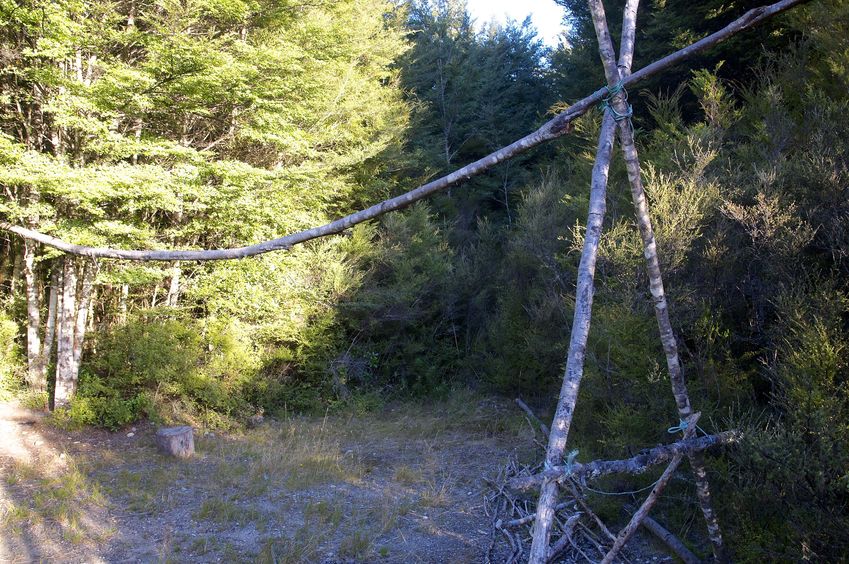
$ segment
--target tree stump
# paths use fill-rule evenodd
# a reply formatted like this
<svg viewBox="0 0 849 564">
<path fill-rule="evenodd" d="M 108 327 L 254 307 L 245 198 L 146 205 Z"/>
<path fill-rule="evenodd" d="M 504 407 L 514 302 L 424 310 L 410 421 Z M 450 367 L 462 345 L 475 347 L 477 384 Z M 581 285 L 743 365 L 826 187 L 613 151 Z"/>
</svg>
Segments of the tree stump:
<svg viewBox="0 0 849 564">
<path fill-rule="evenodd" d="M 190 458 L 194 453 L 193 429 L 189 426 L 183 426 L 179 427 L 162 428 L 157 431 L 155 439 L 157 445 L 160 451 L 168 455 L 180 458 Z"/>
</svg>

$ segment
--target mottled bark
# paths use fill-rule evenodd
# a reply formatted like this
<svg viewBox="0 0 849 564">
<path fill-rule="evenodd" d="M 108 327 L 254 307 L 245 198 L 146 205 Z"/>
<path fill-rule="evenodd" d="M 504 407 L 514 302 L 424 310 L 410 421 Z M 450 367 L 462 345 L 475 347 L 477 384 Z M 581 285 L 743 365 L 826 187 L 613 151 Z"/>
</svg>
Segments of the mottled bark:
<svg viewBox="0 0 849 564">
<path fill-rule="evenodd" d="M 590 326 L 595 265 L 605 209 L 605 195 L 615 127 L 615 122 L 611 112 L 605 112 L 603 119 L 592 179 L 589 216 L 582 255 L 579 267 L 574 318 L 565 373 L 557 408 L 550 432 L 545 462 L 550 467 L 560 463 L 565 452 L 568 435 L 582 377 L 587 340 Z M 549 546 L 552 522 L 558 491 L 556 480 L 544 480 L 541 488 L 529 559 L 530 564 L 540 564 L 546 562 L 550 554 Z M 626 57 L 632 58 L 635 16 L 638 0 L 628 0 L 628 5 L 635 15 L 631 18 L 628 6 L 623 17 L 623 53 L 628 50 Z M 610 56 L 614 56 L 612 45 L 608 40 Z"/>
<path fill-rule="evenodd" d="M 610 114 L 606 114 L 603 118 L 593 172 L 587 223 L 582 253 L 579 265 L 575 301 L 575 310 L 564 377 L 557 408 L 550 431 L 545 461 L 547 466 L 555 466 L 562 461 L 582 376 L 587 340 L 590 327 L 595 267 L 606 206 L 606 190 L 615 129 L 615 122 Z M 557 498 L 557 483 L 553 480 L 543 480 L 538 502 L 529 562 L 533 564 L 541 564 L 548 560 L 552 521 Z"/>
<path fill-rule="evenodd" d="M 172 269 L 168 293 L 166 299 L 166 305 L 173 307 L 177 306 L 179 297 L 180 289 L 181 268 L 176 264 Z"/>
<path fill-rule="evenodd" d="M 80 264 L 80 281 L 79 294 L 77 298 L 75 320 L 73 348 L 73 377 L 75 384 L 78 378 L 81 356 L 84 344 L 84 340 L 88 325 L 87 322 L 90 310 L 92 300 L 94 279 L 97 273 L 97 264 L 92 261 L 87 264 Z"/>
<path fill-rule="evenodd" d="M 699 452 L 722 445 L 730 445 L 739 441 L 743 435 L 736 431 L 727 431 L 717 434 L 680 440 L 669 444 L 655 447 L 630 458 L 619 460 L 597 460 L 586 463 L 574 462 L 569 469 L 563 465 L 554 466 L 534 475 L 514 478 L 508 482 L 509 488 L 517 490 L 527 490 L 538 486 L 545 481 L 562 483 L 568 478 L 592 480 L 612 474 L 628 474 L 639 475 L 653 467 L 667 462 L 677 455 L 686 455 L 692 452 Z"/>
<path fill-rule="evenodd" d="M 661 339 L 679 418 L 687 421 L 693 413 L 678 353 L 677 343 L 669 316 L 656 243 L 641 177 L 640 162 L 634 139 L 633 129 L 626 119 L 619 122 L 619 134 L 630 184 L 635 213 L 642 240 L 652 298 Z M 630 73 L 629 65 L 621 58 L 617 68 L 601 0 L 590 0 L 591 11 L 599 45 L 599 49 L 607 80 L 611 85 L 627 78 Z M 723 542 L 720 528 L 710 502 L 710 490 L 703 461 L 700 455 L 693 454 L 690 459 L 696 481 L 698 496 L 716 558 L 723 560 Z M 611 102 L 617 113 L 624 115 L 629 111 L 625 98 L 619 94 Z M 627 39 L 623 35 L 623 45 Z M 634 19 L 637 12 L 634 6 Z"/>
<path fill-rule="evenodd" d="M 61 277 L 60 268 L 54 267 L 51 276 L 48 305 L 48 311 L 42 352 L 41 365 L 45 375 L 45 380 L 47 375 L 47 369 L 49 365 L 56 333 L 56 324 L 58 301 Z"/>
<path fill-rule="evenodd" d="M 128 315 L 129 284 L 125 283 L 121 285 L 121 291 L 119 299 L 119 319 L 121 323 L 126 323 Z"/>
<path fill-rule="evenodd" d="M 65 257 L 63 266 L 61 303 L 58 312 L 57 360 L 53 408 L 67 407 L 76 389 L 76 374 L 74 368 L 74 343 L 76 315 L 77 274 L 73 257 Z"/>
<path fill-rule="evenodd" d="M 24 264 L 23 257 L 23 252 L 18 252 L 15 250 L 13 255 L 12 270 L 10 288 L 10 292 L 13 296 L 18 291 L 23 275 Z"/>
<path fill-rule="evenodd" d="M 40 334 L 41 328 L 41 317 L 40 313 L 41 301 L 35 270 L 36 241 L 24 240 L 24 263 L 23 270 L 25 282 L 27 311 L 26 342 L 27 362 L 27 383 L 31 389 L 42 390 L 46 389 L 46 375 L 43 369 L 42 356 L 42 346 Z"/>
<path fill-rule="evenodd" d="M 244 258 L 278 250 L 286 250 L 295 245 L 317 238 L 340 233 L 358 224 L 402 208 L 481 173 L 506 160 L 550 140 L 563 136 L 571 130 L 571 122 L 591 109 L 608 93 L 603 87 L 579 101 L 547 122 L 536 131 L 482 158 L 447 175 L 401 195 L 318 227 L 244 247 L 212 250 L 129 250 L 91 247 L 73 244 L 39 232 L 0 221 L 0 228 L 74 255 L 91 257 L 148 261 L 205 261 Z M 721 30 L 702 39 L 637 71 L 625 79 L 624 85 L 628 86 L 648 78 L 734 35 L 808 0 L 782 0 L 771 5 L 751 10 Z"/>
</svg>

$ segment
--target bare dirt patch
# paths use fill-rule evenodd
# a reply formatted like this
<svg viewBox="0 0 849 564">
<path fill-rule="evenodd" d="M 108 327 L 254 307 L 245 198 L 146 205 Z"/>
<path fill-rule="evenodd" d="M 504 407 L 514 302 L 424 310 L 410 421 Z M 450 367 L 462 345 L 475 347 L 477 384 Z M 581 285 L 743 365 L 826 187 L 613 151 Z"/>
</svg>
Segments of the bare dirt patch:
<svg viewBox="0 0 849 564">
<path fill-rule="evenodd" d="M 534 446 L 531 431 L 510 403 L 468 398 L 435 406 L 397 407 L 377 414 L 295 418 L 269 422 L 261 428 L 233 434 L 196 433 L 197 456 L 185 462 L 158 455 L 153 441 L 154 425 L 142 424 L 114 433 L 98 430 L 71 432 L 52 427 L 37 415 L 6 404 L 0 408 L 0 520 L 0 562 L 26 562 L 44 560 L 71 562 L 208 562 L 212 561 L 285 562 L 480 562 L 490 545 L 490 524 L 481 507 L 486 484 L 480 477 L 493 474 L 498 464 Z"/>
<path fill-rule="evenodd" d="M 491 488 L 484 478 L 492 479 L 512 456 L 534 461 L 540 453 L 531 427 L 511 402 L 466 396 L 434 405 L 395 406 L 376 414 L 303 417 L 268 422 L 260 428 L 227 434 L 196 431 L 196 456 L 184 461 L 161 456 L 154 445 L 155 425 L 143 423 L 116 433 L 93 429 L 76 432 L 58 430 L 38 414 L 0 403 L 0 562 L 326 562 L 463 562 L 504 561 L 510 549 L 495 533 L 482 505 Z M 637 562 L 668 560 L 642 546 Z"/>
</svg>

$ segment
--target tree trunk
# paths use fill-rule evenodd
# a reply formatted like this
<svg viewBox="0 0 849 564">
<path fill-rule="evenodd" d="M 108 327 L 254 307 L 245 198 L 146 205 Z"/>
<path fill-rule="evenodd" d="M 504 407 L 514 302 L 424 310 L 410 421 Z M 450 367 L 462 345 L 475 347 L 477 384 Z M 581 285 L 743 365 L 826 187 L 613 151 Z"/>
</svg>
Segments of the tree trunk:
<svg viewBox="0 0 849 564">
<path fill-rule="evenodd" d="M 134 129 L 134 136 L 136 143 L 137 148 L 140 143 L 142 132 L 143 125 L 143 121 L 139 118 L 135 120 Z M 134 165 L 138 164 L 138 160 L 139 154 L 136 152 L 132 155 L 131 160 L 132 164 Z"/>
<path fill-rule="evenodd" d="M 180 265 L 175 265 L 172 270 L 172 274 L 170 282 L 169 289 L 166 300 L 166 305 L 173 307 L 177 305 L 179 297 L 181 270 Z"/>
<path fill-rule="evenodd" d="M 81 357 L 87 325 L 87 321 L 92 297 L 94 280 L 97 272 L 97 264 L 93 261 L 81 266 L 81 279 L 79 295 L 77 300 L 75 318 L 73 349 L 73 377 L 75 384 L 78 377 Z"/>
<path fill-rule="evenodd" d="M 23 261 L 23 254 L 14 250 L 13 251 L 12 275 L 11 278 L 10 291 L 13 296 L 17 291 L 23 276 L 23 270 L 24 266 Z"/>
<path fill-rule="evenodd" d="M 121 292 L 119 300 L 119 319 L 121 323 L 127 323 L 128 310 L 129 284 L 125 283 L 121 285 Z"/>
<path fill-rule="evenodd" d="M 46 388 L 46 380 L 42 365 L 42 345 L 40 337 L 41 324 L 40 307 L 40 296 L 35 271 L 36 242 L 29 240 L 24 240 L 24 263 L 23 270 L 26 288 L 27 316 L 26 344 L 27 358 L 27 382 L 30 388 L 42 391 Z"/>
<path fill-rule="evenodd" d="M 42 350 L 40 365 L 45 381 L 46 379 L 56 333 L 56 324 L 59 290 L 61 283 L 61 273 L 58 267 L 54 267 L 51 276 L 50 291 L 48 305 L 48 313 Z"/>
<path fill-rule="evenodd" d="M 590 324 L 595 266 L 606 206 L 606 189 L 616 123 L 610 114 L 604 114 L 593 173 L 585 238 L 578 271 L 574 317 L 564 378 L 557 408 L 550 432 L 545 462 L 548 467 L 555 466 L 562 461 L 583 371 L 583 367 Z M 552 521 L 557 498 L 557 480 L 547 479 L 542 483 L 533 532 L 533 538 L 529 560 L 530 564 L 541 564 L 547 562 Z"/>
<path fill-rule="evenodd" d="M 74 366 L 75 319 L 76 309 L 77 275 L 74 259 L 70 257 L 64 257 L 61 305 L 58 312 L 57 360 L 53 408 L 67 407 L 74 394 L 77 382 Z"/>
</svg>

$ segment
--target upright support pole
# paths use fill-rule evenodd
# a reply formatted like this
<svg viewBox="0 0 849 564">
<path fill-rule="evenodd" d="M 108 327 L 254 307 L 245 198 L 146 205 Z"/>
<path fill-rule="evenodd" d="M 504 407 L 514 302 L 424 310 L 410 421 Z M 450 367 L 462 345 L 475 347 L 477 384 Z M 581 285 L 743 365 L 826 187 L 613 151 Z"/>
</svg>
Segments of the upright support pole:
<svg viewBox="0 0 849 564">
<path fill-rule="evenodd" d="M 578 272 L 573 323 L 564 377 L 557 408 L 550 432 L 545 462 L 546 466 L 556 466 L 562 461 L 582 375 L 591 317 L 595 267 L 606 206 L 606 190 L 616 124 L 611 114 L 606 114 L 602 122 L 592 179 L 586 231 Z M 529 560 L 530 564 L 542 564 L 548 561 L 551 527 L 557 498 L 558 486 L 555 479 L 545 479 L 542 484 L 537 509 Z"/>
<path fill-rule="evenodd" d="M 619 120 L 619 134 L 631 188 L 632 198 L 642 241 L 656 317 L 667 364 L 670 380 L 680 420 L 688 421 L 693 413 L 677 350 L 677 343 L 670 320 L 656 245 L 647 202 L 641 178 L 640 162 L 634 140 L 633 130 L 628 120 Z M 626 41 L 633 48 L 633 34 L 629 39 L 623 31 L 622 44 L 622 57 L 617 68 L 603 6 L 601 0 L 589 0 L 590 7 L 599 44 L 599 49 L 608 82 L 611 87 L 630 76 L 632 56 L 626 56 Z M 725 557 L 721 531 L 710 500 L 710 490 L 702 453 L 690 453 L 689 459 L 695 477 L 698 497 L 716 559 L 722 561 Z M 614 96 L 611 102 L 617 115 L 628 115 L 631 111 L 622 95 Z M 629 6 L 633 3 L 632 17 L 636 20 L 636 1 L 628 1 Z M 625 6 L 626 22 L 629 17 L 629 7 Z"/>
<path fill-rule="evenodd" d="M 546 452 L 545 465 L 549 467 L 559 464 L 563 460 L 569 431 L 581 381 L 591 318 L 595 266 L 606 205 L 605 201 L 614 130 L 616 123 L 611 112 L 606 112 L 603 117 L 593 171 L 587 227 L 582 254 L 579 266 L 574 317 L 564 378 Z M 548 560 L 551 528 L 557 498 L 558 486 L 556 480 L 546 479 L 542 483 L 537 509 L 529 560 L 529 564 L 542 564 Z M 635 17 L 630 18 L 626 7 L 623 25 L 623 35 L 634 36 Z M 628 6 L 633 4 L 635 13 L 637 0 L 628 0 Z M 629 44 L 632 53 L 633 39 Z"/>
</svg>

